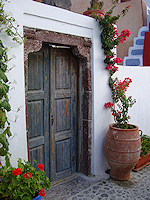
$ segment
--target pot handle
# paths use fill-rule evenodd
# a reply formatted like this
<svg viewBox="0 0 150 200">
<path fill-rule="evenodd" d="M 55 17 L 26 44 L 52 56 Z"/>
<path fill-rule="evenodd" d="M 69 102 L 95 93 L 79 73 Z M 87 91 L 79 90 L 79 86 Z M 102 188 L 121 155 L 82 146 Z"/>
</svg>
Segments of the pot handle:
<svg viewBox="0 0 150 200">
<path fill-rule="evenodd" d="M 114 139 L 117 139 L 118 138 L 117 131 L 113 131 L 112 134 Z"/>
<path fill-rule="evenodd" d="M 140 136 L 142 136 L 143 132 L 144 131 L 140 130 L 139 131 Z"/>
</svg>

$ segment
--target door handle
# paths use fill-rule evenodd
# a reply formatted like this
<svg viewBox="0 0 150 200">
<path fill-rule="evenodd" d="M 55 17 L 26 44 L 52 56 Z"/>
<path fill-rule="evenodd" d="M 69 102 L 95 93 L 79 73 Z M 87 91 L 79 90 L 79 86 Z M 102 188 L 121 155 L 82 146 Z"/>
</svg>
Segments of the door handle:
<svg viewBox="0 0 150 200">
<path fill-rule="evenodd" d="M 51 116 L 51 126 L 53 126 L 54 122 L 54 118 L 52 114 Z"/>
</svg>

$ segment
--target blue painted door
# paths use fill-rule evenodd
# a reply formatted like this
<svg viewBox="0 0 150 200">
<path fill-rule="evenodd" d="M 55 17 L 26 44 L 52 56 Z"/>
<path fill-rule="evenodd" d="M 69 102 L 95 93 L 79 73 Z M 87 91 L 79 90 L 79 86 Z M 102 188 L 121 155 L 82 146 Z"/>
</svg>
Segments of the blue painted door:
<svg viewBox="0 0 150 200">
<path fill-rule="evenodd" d="M 48 45 L 44 45 L 40 51 L 29 55 L 28 84 L 28 103 L 29 147 L 30 162 L 37 161 L 44 164 L 47 176 L 49 176 L 51 181 L 58 179 L 63 178 L 71 174 L 76 171 L 76 155 L 77 119 L 77 83 L 78 67 L 76 59 L 72 55 L 70 49 L 60 48 L 53 48 Z"/>
</svg>

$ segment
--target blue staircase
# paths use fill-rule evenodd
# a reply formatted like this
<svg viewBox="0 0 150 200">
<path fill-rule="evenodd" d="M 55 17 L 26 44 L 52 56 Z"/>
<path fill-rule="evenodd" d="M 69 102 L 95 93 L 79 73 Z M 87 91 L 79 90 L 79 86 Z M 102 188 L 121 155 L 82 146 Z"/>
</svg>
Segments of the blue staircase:
<svg viewBox="0 0 150 200">
<path fill-rule="evenodd" d="M 148 32 L 149 31 L 149 27 L 147 26 L 143 26 L 143 27 L 139 29 L 138 35 L 139 36 L 134 38 L 134 46 L 129 48 L 128 55 L 127 57 L 124 57 L 123 64 L 125 66 L 143 66 L 143 52 L 144 42 L 145 32 Z"/>
<path fill-rule="evenodd" d="M 143 26 L 143 27 L 139 29 L 138 35 L 139 36 L 134 38 L 134 46 L 129 48 L 128 55 L 127 57 L 124 57 L 123 64 L 125 66 L 143 66 L 143 54 L 144 42 L 145 32 L 149 32 L 149 27 L 147 26 Z M 150 20 L 150 0 L 145 0 L 147 8 L 147 23 L 149 26 Z"/>
</svg>

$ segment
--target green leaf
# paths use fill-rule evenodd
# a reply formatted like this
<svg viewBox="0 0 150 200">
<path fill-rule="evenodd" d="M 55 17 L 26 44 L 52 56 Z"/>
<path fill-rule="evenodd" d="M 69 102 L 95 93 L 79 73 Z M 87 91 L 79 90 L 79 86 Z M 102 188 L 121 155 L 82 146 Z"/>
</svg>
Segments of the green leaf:
<svg viewBox="0 0 150 200">
<path fill-rule="evenodd" d="M 4 149 L 6 148 L 1 147 L 0 150 L 0 156 L 5 156 L 7 154 L 7 150 Z"/>
<path fill-rule="evenodd" d="M 12 136 L 11 132 L 10 131 L 10 127 L 8 126 L 3 133 L 6 134 L 7 134 L 8 137 Z"/>
<path fill-rule="evenodd" d="M 24 200 L 32 200 L 33 199 L 31 195 L 29 196 L 25 196 L 21 199 Z"/>
<path fill-rule="evenodd" d="M 3 71 L 6 72 L 7 66 L 6 64 L 2 63 L 0 63 L 0 66 Z"/>
<path fill-rule="evenodd" d="M 21 162 L 21 159 L 18 159 L 18 168 L 21 168 L 22 171 L 24 171 L 24 166 Z"/>
<path fill-rule="evenodd" d="M 8 155 L 5 156 L 6 166 L 9 167 L 10 166 L 10 162 L 9 157 Z"/>
<path fill-rule="evenodd" d="M 10 105 L 8 101 L 8 99 L 4 99 L 3 101 L 0 101 L 0 109 L 2 106 L 4 110 L 5 109 L 8 111 L 12 110 L 11 109 Z"/>
<path fill-rule="evenodd" d="M 6 84 L 8 82 L 8 78 L 7 77 L 4 73 L 4 72 L 0 67 L 0 79 L 2 79 Z"/>
<path fill-rule="evenodd" d="M 8 150 L 8 145 L 9 147 L 8 139 L 7 141 L 6 135 L 2 134 L 0 134 L 0 144 L 2 144 L 5 149 Z"/>
<path fill-rule="evenodd" d="M 0 83 L 0 99 L 2 99 L 2 97 L 6 97 L 7 94 L 9 90 L 9 86 L 3 83 L 2 82 L 1 80 Z"/>
</svg>

